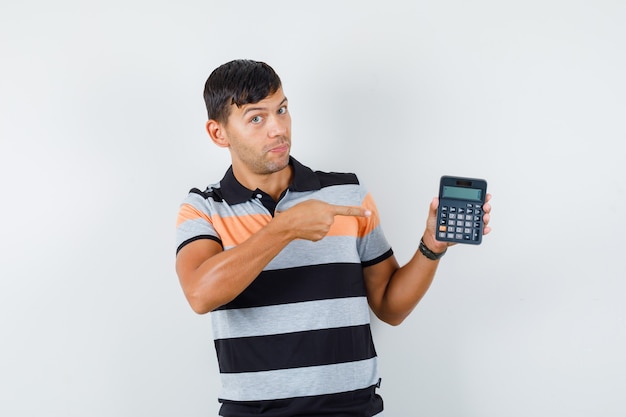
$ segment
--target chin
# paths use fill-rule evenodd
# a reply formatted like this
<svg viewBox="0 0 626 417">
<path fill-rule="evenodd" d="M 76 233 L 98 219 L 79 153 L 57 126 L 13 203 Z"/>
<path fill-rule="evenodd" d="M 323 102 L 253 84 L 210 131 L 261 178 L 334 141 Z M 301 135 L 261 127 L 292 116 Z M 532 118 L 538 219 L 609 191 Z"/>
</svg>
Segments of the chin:
<svg viewBox="0 0 626 417">
<path fill-rule="evenodd" d="M 282 171 L 284 169 L 289 166 L 289 156 L 287 153 L 287 156 L 283 159 L 271 162 L 266 165 L 266 169 L 271 173 Z"/>
</svg>

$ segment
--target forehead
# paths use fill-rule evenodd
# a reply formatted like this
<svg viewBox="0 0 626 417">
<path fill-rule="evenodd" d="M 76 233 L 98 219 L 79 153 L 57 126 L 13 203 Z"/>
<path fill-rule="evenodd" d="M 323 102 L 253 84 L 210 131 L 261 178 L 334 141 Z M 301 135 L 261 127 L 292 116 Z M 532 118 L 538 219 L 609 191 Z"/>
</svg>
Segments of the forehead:
<svg viewBox="0 0 626 417">
<path fill-rule="evenodd" d="M 233 111 L 240 113 L 246 113 L 255 110 L 271 109 L 272 108 L 281 106 L 286 100 L 283 90 L 280 87 L 277 91 L 269 95 L 263 99 L 258 102 L 245 104 L 238 108 L 235 104 L 231 105 L 234 106 Z"/>
</svg>

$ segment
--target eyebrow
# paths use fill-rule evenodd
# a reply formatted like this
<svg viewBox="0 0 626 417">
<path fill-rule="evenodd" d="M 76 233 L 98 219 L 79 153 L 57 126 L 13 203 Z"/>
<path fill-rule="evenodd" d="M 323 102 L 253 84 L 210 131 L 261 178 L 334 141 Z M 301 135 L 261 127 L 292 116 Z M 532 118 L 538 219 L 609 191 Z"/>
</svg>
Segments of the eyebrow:
<svg viewBox="0 0 626 417">
<path fill-rule="evenodd" d="M 245 109 L 242 115 L 243 116 L 252 111 L 255 111 L 264 110 L 268 107 L 250 107 Z M 288 101 L 287 97 L 284 97 L 282 101 L 279 103 L 279 107 L 280 107 Z"/>
</svg>

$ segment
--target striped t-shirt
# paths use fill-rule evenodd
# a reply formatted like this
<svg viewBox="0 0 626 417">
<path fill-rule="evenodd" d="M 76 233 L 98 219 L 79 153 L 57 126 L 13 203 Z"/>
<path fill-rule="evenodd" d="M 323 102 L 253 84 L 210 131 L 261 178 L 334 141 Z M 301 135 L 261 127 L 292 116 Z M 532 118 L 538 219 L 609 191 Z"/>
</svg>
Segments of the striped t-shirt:
<svg viewBox="0 0 626 417">
<path fill-rule="evenodd" d="M 336 416 L 353 415 L 366 416 L 381 415 L 383 400 L 374 392 L 378 382 L 377 359 L 370 328 L 370 314 L 361 268 L 381 262 L 393 253 L 381 229 L 375 203 L 354 174 L 315 172 L 291 158 L 290 163 L 294 169 L 293 181 L 277 203 L 261 190 L 248 190 L 235 179 L 231 167 L 220 182 L 209 186 L 203 191 L 193 188 L 181 206 L 177 224 L 177 250 L 196 239 L 213 239 L 227 251 L 241 243 L 270 222 L 275 211 L 283 211 L 305 200 L 316 199 L 339 205 L 364 206 L 373 212 L 370 217 L 337 216 L 327 236 L 319 241 L 293 240 L 264 268 L 262 273 L 235 299 L 211 312 L 213 334 L 222 383 L 220 415 L 225 416 L 274 416 L 321 415 Z"/>
</svg>

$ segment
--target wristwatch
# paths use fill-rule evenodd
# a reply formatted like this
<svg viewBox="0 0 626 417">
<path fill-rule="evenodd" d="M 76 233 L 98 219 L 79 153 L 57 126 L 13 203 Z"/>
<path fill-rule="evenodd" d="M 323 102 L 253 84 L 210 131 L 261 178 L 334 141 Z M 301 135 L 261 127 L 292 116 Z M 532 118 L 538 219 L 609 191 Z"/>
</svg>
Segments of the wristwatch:
<svg viewBox="0 0 626 417">
<path fill-rule="evenodd" d="M 438 253 L 436 253 L 431 250 L 427 247 L 423 241 L 421 238 L 419 246 L 419 251 L 427 258 L 431 260 L 437 260 L 441 258 L 446 252 L 447 248 L 442 252 Z"/>
</svg>

